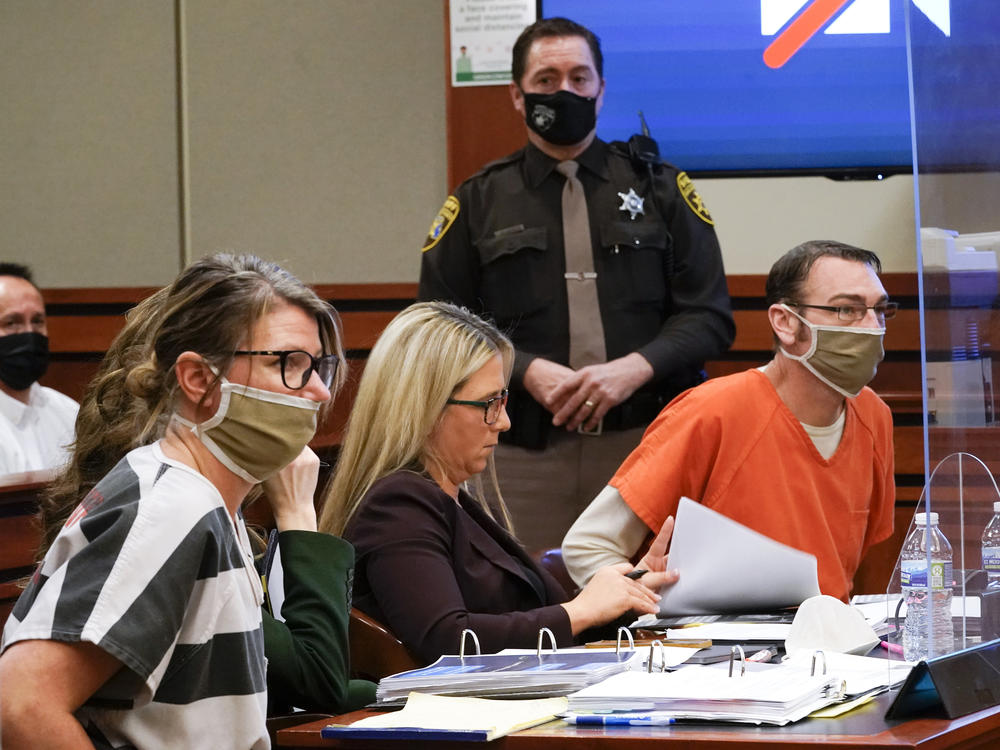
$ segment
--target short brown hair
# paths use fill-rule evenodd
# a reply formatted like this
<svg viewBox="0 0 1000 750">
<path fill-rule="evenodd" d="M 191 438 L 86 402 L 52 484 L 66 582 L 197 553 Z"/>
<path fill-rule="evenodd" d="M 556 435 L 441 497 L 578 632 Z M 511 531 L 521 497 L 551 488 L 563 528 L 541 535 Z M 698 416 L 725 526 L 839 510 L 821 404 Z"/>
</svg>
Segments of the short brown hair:
<svg viewBox="0 0 1000 750">
<path fill-rule="evenodd" d="M 840 242 L 827 240 L 814 240 L 802 243 L 788 251 L 772 265 L 766 283 L 766 305 L 797 301 L 800 296 L 802 288 L 814 263 L 820 258 L 828 256 L 841 258 L 866 264 L 873 268 L 876 273 L 881 273 L 881 264 L 877 255 L 873 252 Z"/>
<path fill-rule="evenodd" d="M 520 87 L 525 71 L 529 49 L 535 40 L 548 37 L 557 37 L 578 36 L 583 38 L 590 48 L 598 76 L 603 79 L 603 58 L 598 37 L 584 26 L 563 17 L 555 17 L 539 20 L 524 29 L 515 42 L 512 52 L 512 79 Z"/>
</svg>

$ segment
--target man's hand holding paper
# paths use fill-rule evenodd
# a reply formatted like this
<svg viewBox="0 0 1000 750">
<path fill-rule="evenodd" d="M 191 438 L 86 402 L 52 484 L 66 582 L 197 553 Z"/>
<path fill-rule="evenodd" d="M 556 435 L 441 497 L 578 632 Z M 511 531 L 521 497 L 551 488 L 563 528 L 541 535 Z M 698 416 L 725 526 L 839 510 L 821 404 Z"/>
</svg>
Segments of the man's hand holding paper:
<svg viewBox="0 0 1000 750">
<path fill-rule="evenodd" d="M 683 573 L 674 584 L 661 589 L 660 616 L 718 613 L 740 611 L 766 611 L 799 604 L 806 599 L 819 594 L 816 557 L 781 544 L 684 496 L 680 501 L 674 528 L 676 532 L 670 552 L 670 564 Z M 666 558 L 661 554 L 667 543 L 661 539 L 672 520 L 668 519 L 639 566 L 651 568 L 656 560 L 646 559 L 659 554 L 665 567 Z M 664 547 L 653 550 L 662 541 Z"/>
</svg>

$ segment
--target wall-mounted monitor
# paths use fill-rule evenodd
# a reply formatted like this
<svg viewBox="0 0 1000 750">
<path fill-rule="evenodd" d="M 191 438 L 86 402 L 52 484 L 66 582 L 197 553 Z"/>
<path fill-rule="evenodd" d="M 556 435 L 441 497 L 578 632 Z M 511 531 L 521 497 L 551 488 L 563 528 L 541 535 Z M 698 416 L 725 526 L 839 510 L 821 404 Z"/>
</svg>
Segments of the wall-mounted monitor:
<svg viewBox="0 0 1000 750">
<path fill-rule="evenodd" d="M 917 44 L 914 60 L 918 149 L 922 169 L 1000 168 L 1000 158 L 983 160 L 981 152 L 953 135 L 957 131 L 984 143 L 1000 144 L 1000 11 L 995 0 L 645 0 L 542 0 L 542 16 L 566 16 L 585 25 L 599 35 L 604 53 L 607 89 L 597 131 L 605 140 L 625 140 L 639 129 L 638 110 L 642 110 L 665 158 L 688 171 L 703 174 L 819 173 L 842 177 L 874 177 L 913 169 L 906 27 L 908 21 Z"/>
</svg>

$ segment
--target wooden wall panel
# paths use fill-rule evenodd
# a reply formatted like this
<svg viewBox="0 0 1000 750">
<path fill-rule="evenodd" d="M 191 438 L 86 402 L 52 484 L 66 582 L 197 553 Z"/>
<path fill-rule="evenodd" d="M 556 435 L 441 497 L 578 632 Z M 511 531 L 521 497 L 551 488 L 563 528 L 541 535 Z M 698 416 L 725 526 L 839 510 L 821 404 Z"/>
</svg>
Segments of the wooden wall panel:
<svg viewBox="0 0 1000 750">
<path fill-rule="evenodd" d="M 873 546 L 864 557 L 854 578 L 854 594 L 885 593 L 889 584 L 901 546 L 913 513 L 912 506 L 896 506 L 894 513 L 894 530 L 890 538 Z"/>
<path fill-rule="evenodd" d="M 923 486 L 923 443 L 918 314 L 916 308 L 916 277 L 912 274 L 884 274 L 883 281 L 892 298 L 900 300 L 904 308 L 890 324 L 886 339 L 887 355 L 872 385 L 893 409 L 897 492 L 897 534 L 892 540 L 872 550 L 859 572 L 859 591 L 885 590 L 880 581 L 889 575 L 899 544 L 900 526 L 908 525 Z M 46 289 L 54 358 L 43 382 L 79 399 L 106 348 L 123 323 L 126 310 L 155 290 L 142 287 L 121 289 Z M 416 284 L 385 284 L 325 284 L 314 287 L 319 294 L 333 303 L 342 317 L 350 376 L 311 445 L 333 463 L 367 355 L 384 326 L 416 297 Z M 772 357 L 772 346 L 763 297 L 764 275 L 734 275 L 727 277 L 737 323 L 737 339 L 731 351 L 705 365 L 709 376 L 719 376 L 764 364 Z M 992 470 L 1000 472 L 1000 445 L 994 445 L 993 429 L 971 429 L 959 430 L 931 429 L 931 456 L 961 449 L 983 456 Z M 964 313 L 930 309 L 927 315 L 938 323 L 950 316 L 960 316 Z M 252 512 L 266 516 L 266 506 Z M 992 315 L 983 319 L 984 324 L 993 324 Z M 267 517 L 258 521 L 267 526 Z"/>
</svg>

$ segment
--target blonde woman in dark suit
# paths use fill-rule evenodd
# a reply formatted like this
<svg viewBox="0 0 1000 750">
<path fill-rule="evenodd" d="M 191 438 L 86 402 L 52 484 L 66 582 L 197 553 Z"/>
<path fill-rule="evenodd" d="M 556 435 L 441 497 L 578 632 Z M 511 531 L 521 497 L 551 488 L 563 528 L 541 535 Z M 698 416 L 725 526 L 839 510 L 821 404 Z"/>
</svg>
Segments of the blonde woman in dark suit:
<svg viewBox="0 0 1000 750">
<path fill-rule="evenodd" d="M 408 307 L 390 323 L 372 350 L 359 387 L 335 475 L 328 489 L 319 529 L 344 536 L 357 548 L 354 605 L 385 624 L 416 654 L 427 662 L 458 649 L 460 632 L 467 627 L 476 632 L 484 651 L 534 646 L 540 626 L 552 629 L 560 646 L 570 645 L 586 629 L 613 622 L 626 614 L 657 612 L 658 588 L 676 579 L 676 573 L 666 571 L 664 552 L 671 529 L 660 534 L 641 565 L 650 571 L 639 582 L 625 577 L 633 568 L 628 563 L 605 568 L 572 600 L 554 578 L 536 564 L 517 541 L 502 499 L 491 506 L 474 487 L 486 469 L 495 486 L 491 457 L 500 433 L 511 427 L 505 407 L 513 350 L 509 340 L 492 325 L 459 306 L 431 301 Z"/>
</svg>

